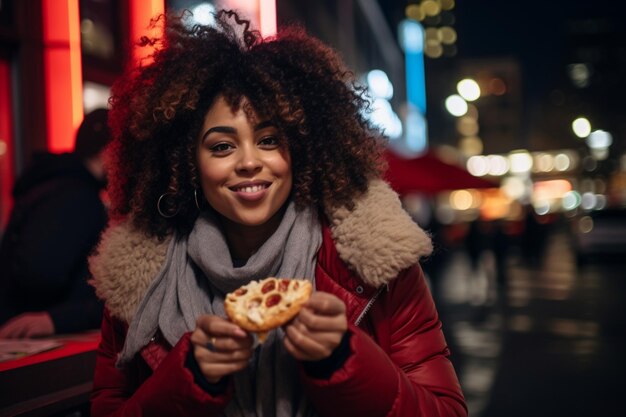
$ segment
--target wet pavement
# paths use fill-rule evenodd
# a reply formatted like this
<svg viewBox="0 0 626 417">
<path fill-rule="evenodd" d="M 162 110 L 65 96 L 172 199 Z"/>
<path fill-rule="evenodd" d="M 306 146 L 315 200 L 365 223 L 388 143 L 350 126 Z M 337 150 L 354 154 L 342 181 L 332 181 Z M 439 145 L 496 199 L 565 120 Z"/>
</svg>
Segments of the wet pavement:
<svg viewBox="0 0 626 417">
<path fill-rule="evenodd" d="M 626 260 L 608 262 L 600 260 L 578 267 L 570 246 L 570 238 L 564 230 L 557 230 L 550 237 L 542 260 L 532 264 L 513 251 L 508 258 L 499 284 L 492 252 L 484 252 L 475 269 L 463 249 L 450 251 L 434 289 L 446 336 L 453 353 L 452 358 L 458 373 L 472 417 L 557 417 L 626 416 L 625 380 L 626 372 Z"/>
</svg>

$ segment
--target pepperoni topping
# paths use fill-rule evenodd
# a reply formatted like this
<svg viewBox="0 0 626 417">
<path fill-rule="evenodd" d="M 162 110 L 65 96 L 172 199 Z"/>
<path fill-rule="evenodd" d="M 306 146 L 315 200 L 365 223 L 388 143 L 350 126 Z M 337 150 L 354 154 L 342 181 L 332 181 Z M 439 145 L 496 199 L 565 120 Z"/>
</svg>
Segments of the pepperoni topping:
<svg viewBox="0 0 626 417">
<path fill-rule="evenodd" d="M 282 292 L 286 292 L 288 289 L 290 281 L 286 279 L 284 279 L 280 281 L 279 286 L 279 291 Z"/>
<path fill-rule="evenodd" d="M 233 293 L 237 296 L 241 296 L 247 293 L 248 290 L 244 288 L 239 288 Z"/>
<path fill-rule="evenodd" d="M 278 304 L 281 300 L 281 298 L 282 298 L 280 294 L 271 294 L 267 299 L 265 303 L 266 307 L 268 307 L 268 308 Z"/>
<path fill-rule="evenodd" d="M 271 280 L 264 284 L 261 291 L 264 294 L 274 290 L 276 286 L 276 284 L 274 280 Z"/>
<path fill-rule="evenodd" d="M 300 284 L 298 284 L 300 283 L 296 281 L 293 286 L 293 290 L 297 290 L 298 289 Z"/>
</svg>

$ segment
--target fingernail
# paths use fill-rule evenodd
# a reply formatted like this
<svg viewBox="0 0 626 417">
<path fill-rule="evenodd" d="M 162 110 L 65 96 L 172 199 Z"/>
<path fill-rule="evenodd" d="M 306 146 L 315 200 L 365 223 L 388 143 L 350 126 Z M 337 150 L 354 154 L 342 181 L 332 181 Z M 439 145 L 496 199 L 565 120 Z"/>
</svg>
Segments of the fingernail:
<svg viewBox="0 0 626 417">
<path fill-rule="evenodd" d="M 235 328 L 233 332 L 234 335 L 237 336 L 242 337 L 246 337 L 247 335 L 247 333 L 240 328 Z"/>
</svg>

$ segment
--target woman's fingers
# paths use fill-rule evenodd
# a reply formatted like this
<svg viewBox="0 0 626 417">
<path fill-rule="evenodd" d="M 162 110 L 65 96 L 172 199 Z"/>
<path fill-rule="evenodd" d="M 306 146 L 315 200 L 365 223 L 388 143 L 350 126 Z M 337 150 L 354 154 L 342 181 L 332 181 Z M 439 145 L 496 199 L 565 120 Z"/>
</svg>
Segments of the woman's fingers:
<svg viewBox="0 0 626 417">
<path fill-rule="evenodd" d="M 316 360 L 311 358 L 314 356 L 308 351 L 291 341 L 293 340 L 286 336 L 283 343 L 286 349 L 295 359 L 304 361 L 305 360 Z M 322 357 L 319 358 L 322 359 Z"/>
<path fill-rule="evenodd" d="M 252 338 L 240 328 L 234 324 L 218 316 L 203 315 L 198 318 L 195 329 L 192 333 L 191 340 L 194 350 L 194 356 L 205 378 L 210 382 L 215 383 L 225 376 L 238 371 L 247 366 L 248 360 L 252 354 Z"/>
<path fill-rule="evenodd" d="M 248 336 L 246 332 L 233 323 L 221 317 L 210 315 L 202 315 L 197 320 L 196 325 L 196 329 L 202 331 L 208 338 L 216 336 L 230 336 L 238 338 L 245 338 Z"/>
<path fill-rule="evenodd" d="M 226 335 L 210 336 L 203 332 L 194 331 L 192 334 L 191 339 L 192 344 L 202 347 L 210 351 L 231 351 L 241 349 L 249 349 L 252 345 L 252 339 L 248 336 L 243 337 L 235 336 L 235 337 Z"/>
<path fill-rule="evenodd" d="M 343 332 L 310 332 L 303 325 L 294 322 L 285 329 L 285 338 L 284 342 L 287 349 L 296 359 L 303 360 L 319 360 L 330 356 L 335 348 L 341 340 Z"/>
<path fill-rule="evenodd" d="M 317 314 L 326 316 L 345 315 L 345 306 L 344 302 L 334 295 L 326 292 L 314 292 L 304 306 L 316 312 Z"/>
<path fill-rule="evenodd" d="M 308 307 L 304 307 L 297 316 L 297 320 L 306 326 L 310 331 L 322 331 L 345 330 L 347 329 L 347 321 L 344 315 L 338 315 L 326 316 L 318 314 Z"/>
<path fill-rule="evenodd" d="M 224 363 L 234 363 L 242 361 L 247 361 L 250 357 L 252 352 L 251 349 L 223 350 L 212 350 L 207 348 L 199 347 L 199 351 L 196 356 L 196 359 L 203 362 Z"/>
<path fill-rule="evenodd" d="M 337 297 L 328 293 L 318 292 L 313 294 L 307 303 L 294 320 L 285 327 L 285 348 L 298 360 L 319 360 L 330 356 L 336 347 L 340 344 L 341 340 L 347 329 L 347 320 L 345 312 L 345 304 Z"/>
<path fill-rule="evenodd" d="M 196 328 L 192 334 L 191 339 L 193 344 L 207 348 L 225 350 L 235 350 L 250 347 L 252 344 L 252 339 L 249 335 L 236 325 L 220 317 L 216 316 L 203 315 L 199 317 L 196 324 Z"/>
</svg>

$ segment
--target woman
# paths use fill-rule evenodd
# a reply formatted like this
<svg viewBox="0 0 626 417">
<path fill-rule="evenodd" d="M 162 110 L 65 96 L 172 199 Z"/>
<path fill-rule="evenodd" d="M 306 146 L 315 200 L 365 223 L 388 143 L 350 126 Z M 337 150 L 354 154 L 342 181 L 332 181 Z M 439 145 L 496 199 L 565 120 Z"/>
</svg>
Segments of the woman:
<svg viewBox="0 0 626 417">
<path fill-rule="evenodd" d="M 264 40 L 233 12 L 219 12 L 216 28 L 201 26 L 187 28 L 179 18 L 167 17 L 165 35 L 150 63 L 116 83 L 113 90 L 111 120 L 115 139 L 110 149 L 112 210 L 117 219 L 106 231 L 90 264 L 96 290 L 106 303 L 92 397 L 92 415 L 363 416 L 466 416 L 466 406 L 448 354 L 438 317 L 417 260 L 431 250 L 429 239 L 402 210 L 398 198 L 380 178 L 382 141 L 361 115 L 366 102 L 334 51 L 296 28 Z M 310 279 L 316 289 L 298 316 L 257 347 L 250 335 L 224 318 L 223 296 L 242 284 L 269 276 Z"/>
</svg>

